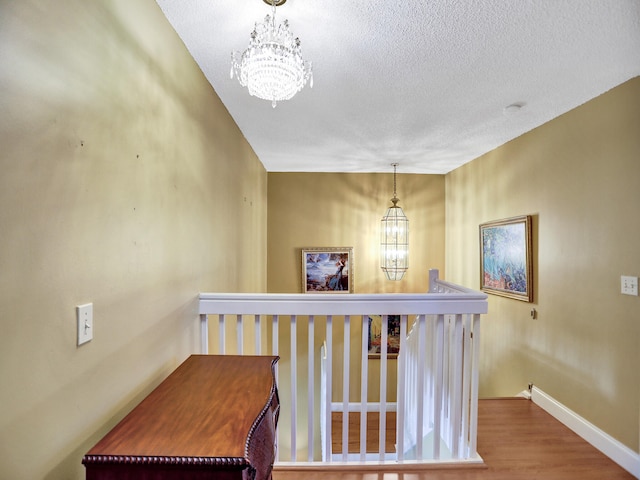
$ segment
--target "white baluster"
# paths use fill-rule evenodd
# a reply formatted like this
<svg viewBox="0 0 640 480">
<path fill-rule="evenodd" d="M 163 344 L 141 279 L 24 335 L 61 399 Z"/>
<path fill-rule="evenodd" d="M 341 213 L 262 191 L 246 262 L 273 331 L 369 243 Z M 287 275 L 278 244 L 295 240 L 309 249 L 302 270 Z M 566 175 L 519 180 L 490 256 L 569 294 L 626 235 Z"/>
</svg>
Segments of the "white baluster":
<svg viewBox="0 0 640 480">
<path fill-rule="evenodd" d="M 309 462 L 313 462 L 314 438 L 314 384 L 314 380 L 315 376 L 314 367 L 315 342 L 314 333 L 314 316 L 310 314 L 308 321 L 308 373 L 307 396 L 308 400 L 307 417 L 308 443 L 308 452 L 307 457 Z"/>
<path fill-rule="evenodd" d="M 388 329 L 388 315 L 383 315 L 382 318 L 381 347 L 380 362 L 380 399 L 379 422 L 379 457 L 380 461 L 384 461 L 386 446 L 386 415 L 387 409 L 386 405 L 387 393 L 387 351 Z"/>
<path fill-rule="evenodd" d="M 226 353 L 225 350 L 226 346 L 225 335 L 226 334 L 225 329 L 225 316 L 226 315 L 223 314 L 219 315 L 218 323 L 219 331 L 219 352 L 222 356 Z"/>
<path fill-rule="evenodd" d="M 290 372 L 291 394 L 291 430 L 290 434 L 291 444 L 291 461 L 295 463 L 297 456 L 297 442 L 296 438 L 297 432 L 297 317 L 292 314 L 290 324 L 291 328 L 290 333 L 290 358 L 291 368 Z"/>
<path fill-rule="evenodd" d="M 261 315 L 257 314 L 259 315 L 254 315 L 254 332 L 255 342 L 254 351 L 256 355 L 261 355 L 262 348 L 261 347 Z"/>
<path fill-rule="evenodd" d="M 478 371 L 479 364 L 480 336 L 480 314 L 474 314 L 473 319 L 472 356 L 471 396 L 470 427 L 470 433 L 471 443 L 470 450 L 474 456 L 477 452 L 477 439 L 478 393 L 479 372 Z"/>
<path fill-rule="evenodd" d="M 425 365 L 426 361 L 426 335 L 427 331 L 426 326 L 426 319 L 424 315 L 420 315 L 417 334 L 418 344 L 417 352 L 418 356 L 417 361 L 416 410 L 416 459 L 419 461 L 423 459 L 423 441 L 425 434 L 425 379 L 425 371 L 421 366 Z"/>
<path fill-rule="evenodd" d="M 461 453 L 461 458 L 468 458 L 472 455 L 469 449 L 469 423 L 470 419 L 469 410 L 471 375 L 471 362 L 472 358 L 471 351 L 471 330 L 470 315 L 466 314 L 464 317 L 464 337 L 463 354 L 462 407 L 462 426 L 461 435 L 463 450 Z"/>
<path fill-rule="evenodd" d="M 237 343 L 237 355 L 243 355 L 244 351 L 244 346 L 243 323 L 243 315 L 237 315 L 236 318 Z"/>
<path fill-rule="evenodd" d="M 278 315 L 272 315 L 271 319 L 272 325 L 272 343 L 271 354 L 276 356 L 279 355 L 279 345 L 278 341 L 279 337 Z M 279 370 L 278 363 L 276 363 L 275 368 L 275 375 L 276 385 L 278 385 L 279 374 Z M 276 448 L 275 461 L 278 461 L 280 457 L 280 452 L 278 448 Z M 277 429 L 276 434 L 278 438 L 276 445 L 280 444 L 280 429 Z"/>
<path fill-rule="evenodd" d="M 452 350 L 454 354 L 452 369 L 453 373 L 452 398 L 452 408 L 450 413 L 451 431 L 451 442 L 450 449 L 454 458 L 460 458 L 460 449 L 459 451 L 460 442 L 462 415 L 462 380 L 463 340 L 462 315 L 455 315 L 454 340 L 454 344 Z"/>
<path fill-rule="evenodd" d="M 350 316 L 346 315 L 344 319 L 343 352 L 343 380 L 342 419 L 342 455 L 343 461 L 347 461 L 348 457 L 348 438 L 349 416 L 349 405 L 350 355 Z"/>
<path fill-rule="evenodd" d="M 209 354 L 208 339 L 208 314 L 200 314 L 200 324 L 201 346 L 201 354 Z"/>
<path fill-rule="evenodd" d="M 365 407 L 368 402 L 368 351 L 369 329 L 369 316 L 363 314 L 362 318 L 361 353 L 361 387 L 360 404 L 361 408 L 360 413 L 360 459 L 363 463 L 366 458 L 367 419 L 367 409 Z"/>
<path fill-rule="evenodd" d="M 398 380 L 397 389 L 396 435 L 397 455 L 397 461 L 404 461 L 404 429 L 406 384 L 406 368 L 407 356 L 406 352 L 407 346 L 406 336 L 407 332 L 407 325 L 408 319 L 406 315 L 402 315 L 400 326 L 400 338 L 398 362 L 398 371 L 397 376 Z"/>
<path fill-rule="evenodd" d="M 332 317 L 330 314 L 326 319 L 326 337 L 327 347 L 326 370 L 326 396 L 325 400 L 326 408 L 325 426 L 326 438 L 326 451 L 329 452 L 328 461 L 331 462 L 333 458 L 332 451 L 332 370 L 333 340 Z"/>
<path fill-rule="evenodd" d="M 438 460 L 440 457 L 440 442 L 442 434 L 441 427 L 441 422 L 443 406 L 443 395 L 444 373 L 443 369 L 444 359 L 444 315 L 437 315 L 435 340 L 436 342 L 436 360 L 435 369 L 434 402 L 433 455 L 433 459 Z"/>
</svg>

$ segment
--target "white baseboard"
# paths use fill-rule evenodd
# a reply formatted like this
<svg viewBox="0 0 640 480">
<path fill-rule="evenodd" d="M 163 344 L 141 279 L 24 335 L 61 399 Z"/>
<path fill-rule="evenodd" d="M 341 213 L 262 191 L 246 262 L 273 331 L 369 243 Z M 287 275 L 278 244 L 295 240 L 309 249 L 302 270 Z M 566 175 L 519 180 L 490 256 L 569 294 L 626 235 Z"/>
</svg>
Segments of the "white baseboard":
<svg viewBox="0 0 640 480">
<path fill-rule="evenodd" d="M 640 480 L 640 454 L 632 450 L 580 416 L 541 390 L 534 386 L 531 391 L 531 400 L 592 445 L 606 455 L 623 468 Z"/>
</svg>

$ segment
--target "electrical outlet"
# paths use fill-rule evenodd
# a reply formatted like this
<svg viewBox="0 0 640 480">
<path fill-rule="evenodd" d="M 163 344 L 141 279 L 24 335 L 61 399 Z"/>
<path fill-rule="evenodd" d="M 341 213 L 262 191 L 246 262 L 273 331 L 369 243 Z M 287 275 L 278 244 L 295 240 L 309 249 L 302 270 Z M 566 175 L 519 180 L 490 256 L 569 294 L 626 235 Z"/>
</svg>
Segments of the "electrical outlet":
<svg viewBox="0 0 640 480">
<path fill-rule="evenodd" d="M 92 340 L 93 336 L 93 303 L 87 304 L 76 306 L 77 330 L 77 345 L 79 346 Z"/>
<path fill-rule="evenodd" d="M 630 276 L 621 276 L 621 293 L 627 295 L 638 296 L 638 277 Z"/>
</svg>

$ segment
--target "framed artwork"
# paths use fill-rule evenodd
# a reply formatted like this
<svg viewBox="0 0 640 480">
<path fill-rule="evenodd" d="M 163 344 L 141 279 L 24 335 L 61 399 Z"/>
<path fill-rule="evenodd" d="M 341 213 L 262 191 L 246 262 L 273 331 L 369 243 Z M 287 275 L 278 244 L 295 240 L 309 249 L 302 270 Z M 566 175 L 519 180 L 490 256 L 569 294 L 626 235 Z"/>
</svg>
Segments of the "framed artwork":
<svg viewBox="0 0 640 480">
<path fill-rule="evenodd" d="M 489 293 L 529 302 L 533 302 L 532 248 L 531 216 L 521 216 L 513 218 L 485 223 L 480 225 L 480 275 L 481 289 Z"/>
<path fill-rule="evenodd" d="M 378 315 L 368 316 L 368 358 L 380 358 L 381 353 L 382 323 L 382 316 Z M 400 315 L 388 315 L 387 328 L 387 358 L 395 358 L 398 356 L 400 343 Z"/>
<path fill-rule="evenodd" d="M 302 248 L 302 277 L 303 293 L 353 293 L 353 247 L 329 247 L 325 248 Z"/>
</svg>

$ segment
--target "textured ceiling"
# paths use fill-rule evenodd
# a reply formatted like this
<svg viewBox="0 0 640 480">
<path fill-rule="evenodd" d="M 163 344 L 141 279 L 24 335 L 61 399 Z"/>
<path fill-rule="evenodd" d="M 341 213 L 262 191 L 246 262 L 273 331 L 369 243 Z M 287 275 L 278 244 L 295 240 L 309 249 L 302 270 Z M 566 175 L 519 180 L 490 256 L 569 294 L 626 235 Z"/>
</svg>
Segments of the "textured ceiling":
<svg viewBox="0 0 640 480">
<path fill-rule="evenodd" d="M 314 84 L 273 109 L 270 102 L 254 98 L 229 75 L 231 51 L 246 49 L 255 21 L 261 21 L 271 8 L 261 0 L 156 0 L 268 171 L 355 172 L 391 172 L 391 162 L 399 162 L 398 173 L 445 173 L 574 108 L 640 74 L 640 0 L 412 0 L 391 2 L 352 0 L 289 0 L 277 10 L 276 19 L 288 19 L 294 35 L 301 38 L 303 57 L 313 62 Z M 523 107 L 509 114 L 503 108 L 514 103 Z"/>
</svg>

